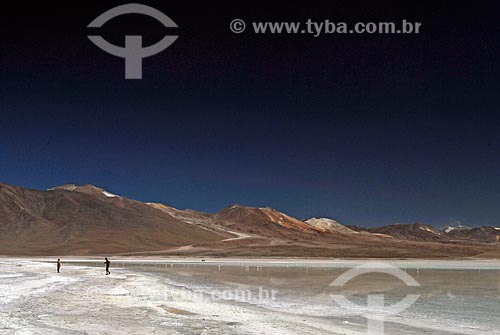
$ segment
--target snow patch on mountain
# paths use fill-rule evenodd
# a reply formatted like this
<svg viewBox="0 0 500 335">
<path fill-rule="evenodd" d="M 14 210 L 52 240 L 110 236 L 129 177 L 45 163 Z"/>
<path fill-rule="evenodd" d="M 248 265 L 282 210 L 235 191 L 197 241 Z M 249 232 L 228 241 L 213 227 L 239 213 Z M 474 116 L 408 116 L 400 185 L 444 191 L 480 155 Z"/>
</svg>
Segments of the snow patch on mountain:
<svg viewBox="0 0 500 335">
<path fill-rule="evenodd" d="M 460 224 L 457 226 L 450 226 L 446 227 L 443 231 L 446 233 L 451 233 L 449 232 L 455 231 L 470 230 L 471 228 Z"/>
<path fill-rule="evenodd" d="M 106 197 L 110 198 L 114 198 L 119 197 L 119 196 L 106 191 L 102 191 L 102 192 Z"/>
<path fill-rule="evenodd" d="M 420 229 L 434 234 L 436 235 L 440 235 L 440 233 L 426 226 L 419 226 Z"/>
<path fill-rule="evenodd" d="M 77 185 L 73 184 L 66 184 L 64 185 L 51 188 L 48 189 L 48 191 L 60 190 L 75 191 L 78 187 Z"/>
<path fill-rule="evenodd" d="M 89 184 L 84 185 L 80 186 L 75 184 L 65 184 L 65 185 L 54 187 L 47 190 L 50 191 L 63 190 L 65 191 L 78 192 L 90 194 L 98 194 L 100 193 L 105 196 L 109 198 L 119 198 L 121 197 L 96 186 Z"/>
<path fill-rule="evenodd" d="M 328 218 L 311 218 L 307 220 L 306 219 L 305 223 L 316 229 L 319 229 L 325 231 L 333 232 L 356 233 L 356 232 L 345 226 L 339 222 L 335 220 Z"/>
</svg>

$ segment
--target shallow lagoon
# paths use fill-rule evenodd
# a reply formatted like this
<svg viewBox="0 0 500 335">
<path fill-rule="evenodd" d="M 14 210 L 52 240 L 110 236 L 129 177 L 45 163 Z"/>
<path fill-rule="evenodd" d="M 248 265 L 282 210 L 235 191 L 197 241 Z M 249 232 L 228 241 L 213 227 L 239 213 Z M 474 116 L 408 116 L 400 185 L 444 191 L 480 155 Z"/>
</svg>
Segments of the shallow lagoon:
<svg viewBox="0 0 500 335">
<path fill-rule="evenodd" d="M 330 295 L 341 294 L 360 306 L 367 306 L 367 295 L 383 295 L 387 305 L 398 302 L 408 294 L 420 294 L 419 300 L 408 309 L 396 316 L 388 317 L 385 324 L 385 334 L 500 334 L 500 270 L 496 263 L 403 261 L 393 262 L 418 281 L 421 287 L 408 287 L 398 279 L 385 274 L 371 273 L 354 278 L 341 288 L 329 287 L 330 283 L 359 262 L 277 261 L 262 260 L 244 261 L 163 261 L 117 260 L 112 262 L 112 275 L 106 277 L 100 261 L 64 263 L 62 275 L 54 274 L 53 264 L 34 262 L 8 261 L 0 263 L 0 334 L 77 334 L 120 333 L 139 334 L 146 331 L 150 334 L 163 334 L 167 330 L 171 334 L 366 334 L 366 320 L 361 311 L 349 311 L 336 304 Z"/>
</svg>

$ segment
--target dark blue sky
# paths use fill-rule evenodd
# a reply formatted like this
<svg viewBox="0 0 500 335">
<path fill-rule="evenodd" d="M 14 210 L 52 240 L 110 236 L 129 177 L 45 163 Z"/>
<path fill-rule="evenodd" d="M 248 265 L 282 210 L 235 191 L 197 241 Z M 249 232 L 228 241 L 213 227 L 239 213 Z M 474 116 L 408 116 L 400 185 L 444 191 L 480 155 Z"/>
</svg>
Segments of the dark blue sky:
<svg viewBox="0 0 500 335">
<path fill-rule="evenodd" d="M 1 113 L 0 132 L 0 182 L 42 189 L 66 183 L 91 183 L 132 198 L 213 212 L 233 203 L 255 206 L 270 206 L 300 218 L 329 216 L 350 224 L 373 226 L 397 222 L 423 221 L 439 226 L 458 221 L 470 225 L 500 225 L 500 189 L 499 6 L 493 2 L 483 2 L 480 7 L 454 7 L 421 1 L 398 6 L 398 2 L 382 1 L 368 5 L 361 3 L 301 4 L 274 7 L 254 3 L 233 8 L 211 5 L 205 8 L 193 2 L 180 6 L 144 1 L 163 11 L 179 25 L 179 39 L 167 50 L 144 61 L 144 80 L 123 80 L 123 60 L 103 52 L 86 39 L 88 23 L 103 11 L 123 2 L 111 1 L 106 4 L 84 2 L 14 11 L 1 19 L 6 37 L 0 46 Z M 352 22 L 408 19 L 422 22 L 422 34 L 416 35 L 257 36 L 245 33 L 235 36 L 227 27 L 233 18 L 250 20 L 304 21 L 309 18 Z M 104 36 L 118 44 L 125 33 L 145 35 L 146 43 L 155 43 L 165 32 L 153 19 L 130 17 L 105 25 Z"/>
</svg>

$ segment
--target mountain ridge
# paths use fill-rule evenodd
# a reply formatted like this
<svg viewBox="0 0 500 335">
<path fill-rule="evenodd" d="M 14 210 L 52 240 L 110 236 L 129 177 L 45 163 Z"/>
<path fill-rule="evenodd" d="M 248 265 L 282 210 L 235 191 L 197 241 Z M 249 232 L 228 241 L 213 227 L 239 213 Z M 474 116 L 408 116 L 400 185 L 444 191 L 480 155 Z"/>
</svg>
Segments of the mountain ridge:
<svg viewBox="0 0 500 335">
<path fill-rule="evenodd" d="M 313 218 L 301 220 L 270 207 L 252 207 L 235 204 L 226 207 L 215 213 L 206 213 L 190 209 L 182 210 L 160 203 L 142 202 L 114 194 L 91 184 L 81 185 L 67 184 L 46 190 L 36 190 L 0 183 L 0 254 L 12 255 L 91 254 L 138 254 L 189 255 L 200 254 L 220 256 L 243 255 L 275 256 L 280 255 L 319 257 L 327 255 L 342 257 L 383 257 L 387 256 L 414 257 L 428 253 L 437 257 L 449 257 L 457 255 L 470 257 L 479 254 L 496 255 L 497 245 L 500 241 L 500 229 L 492 227 L 479 227 L 467 229 L 441 230 L 422 223 L 406 224 L 394 224 L 373 228 L 364 228 L 343 224 L 331 218 Z M 420 248 L 425 244 L 431 250 L 423 253 Z"/>
</svg>

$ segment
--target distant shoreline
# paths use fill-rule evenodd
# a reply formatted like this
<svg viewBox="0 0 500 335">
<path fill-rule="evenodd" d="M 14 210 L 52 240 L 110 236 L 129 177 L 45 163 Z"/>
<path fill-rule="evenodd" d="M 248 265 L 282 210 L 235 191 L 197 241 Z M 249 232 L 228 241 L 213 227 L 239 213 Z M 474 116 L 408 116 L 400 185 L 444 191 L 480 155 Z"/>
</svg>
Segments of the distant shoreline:
<svg viewBox="0 0 500 335">
<path fill-rule="evenodd" d="M 112 267 L 119 267 L 123 265 L 154 265 L 177 264 L 213 265 L 234 266 L 254 266 L 261 265 L 270 267 L 277 266 L 317 267 L 348 268 L 367 263 L 387 263 L 401 268 L 440 269 L 500 269 L 500 260 L 496 259 L 453 259 L 448 260 L 412 259 L 322 259 L 284 258 L 195 258 L 191 257 L 187 258 L 168 258 L 148 257 L 144 258 L 132 257 L 118 257 L 114 258 L 110 256 L 112 263 Z M 16 257 L 0 256 L 0 262 L 4 261 L 7 262 L 17 261 L 24 262 L 28 261 L 35 262 L 54 262 L 60 257 Z M 64 263 L 79 263 L 100 262 L 104 259 L 101 257 L 70 257 L 66 258 L 61 258 Z"/>
</svg>

